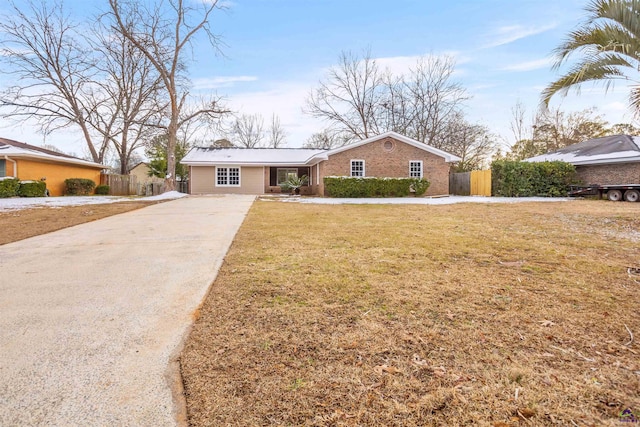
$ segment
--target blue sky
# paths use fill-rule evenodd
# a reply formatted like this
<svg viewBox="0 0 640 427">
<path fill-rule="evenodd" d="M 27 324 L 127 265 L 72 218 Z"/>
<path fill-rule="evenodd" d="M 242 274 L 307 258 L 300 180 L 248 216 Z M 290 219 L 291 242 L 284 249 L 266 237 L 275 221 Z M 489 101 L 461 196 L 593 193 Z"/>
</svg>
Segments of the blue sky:
<svg viewBox="0 0 640 427">
<path fill-rule="evenodd" d="M 306 97 L 343 50 L 361 51 L 368 48 L 382 66 L 400 73 L 413 64 L 418 56 L 428 54 L 449 54 L 457 61 L 455 77 L 467 90 L 471 98 L 465 106 L 470 121 L 485 125 L 507 142 L 513 142 L 509 129 L 510 109 L 520 100 L 532 114 L 538 105 L 541 90 L 559 74 L 551 70 L 551 51 L 584 19 L 587 0 L 457 0 L 442 1 L 422 0 L 369 1 L 359 0 L 232 0 L 226 2 L 227 9 L 216 13 L 213 19 L 213 30 L 222 35 L 224 56 L 216 55 L 203 40 L 198 40 L 193 50 L 194 58 L 189 70 L 194 87 L 192 92 L 206 94 L 214 91 L 225 97 L 232 110 L 245 113 L 260 113 L 267 119 L 274 113 L 279 115 L 288 135 L 288 147 L 300 146 L 313 132 L 321 130 L 326 124 L 301 113 Z M 571 111 L 594 106 L 612 123 L 632 120 L 626 106 L 625 84 L 619 83 L 605 96 L 603 86 L 585 86 L 580 95 L 570 92 L 569 97 L 553 99 L 552 105 Z M 57 144 L 69 151 L 82 152 L 82 139 L 75 133 L 64 132 L 48 137 L 47 142 Z M 33 133 L 28 123 L 18 127 L 3 128 L 2 136 L 38 144 L 43 138 Z M 83 13 L 94 13 L 101 3 L 94 0 L 88 8 L 82 0 L 68 0 L 66 4 Z M 0 76 L 0 85 L 6 83 Z"/>
</svg>

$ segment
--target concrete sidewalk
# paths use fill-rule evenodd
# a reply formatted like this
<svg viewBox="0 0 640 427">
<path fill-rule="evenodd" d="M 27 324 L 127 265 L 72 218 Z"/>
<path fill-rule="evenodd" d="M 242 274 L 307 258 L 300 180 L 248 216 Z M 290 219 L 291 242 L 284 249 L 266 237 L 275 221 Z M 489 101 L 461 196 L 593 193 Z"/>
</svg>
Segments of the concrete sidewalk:
<svg viewBox="0 0 640 427">
<path fill-rule="evenodd" d="M 0 246 L 0 425 L 174 426 L 182 408 L 174 404 L 170 386 L 175 377 L 168 366 L 193 319 L 193 312 L 198 307 L 215 277 L 225 254 L 255 197 L 251 196 L 221 196 L 217 197 L 191 197 L 164 203 L 22 241 Z"/>
</svg>

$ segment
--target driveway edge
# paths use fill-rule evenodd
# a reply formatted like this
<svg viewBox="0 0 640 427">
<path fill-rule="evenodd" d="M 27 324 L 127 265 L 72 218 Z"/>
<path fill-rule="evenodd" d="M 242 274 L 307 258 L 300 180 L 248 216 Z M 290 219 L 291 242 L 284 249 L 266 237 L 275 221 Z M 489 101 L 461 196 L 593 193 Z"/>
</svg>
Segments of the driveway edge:
<svg viewBox="0 0 640 427">
<path fill-rule="evenodd" d="M 189 427 L 187 405 L 181 361 L 181 354 L 197 320 L 199 319 L 200 310 L 210 293 L 217 278 L 218 273 L 223 264 L 235 238 L 235 236 L 242 226 L 253 203 L 253 201 L 243 216 L 243 218 L 233 238 L 224 249 L 224 255 L 214 267 L 215 272 L 203 296 L 198 305 L 191 314 L 192 320 L 188 327 L 186 327 L 178 344 L 170 354 L 169 361 L 165 374 L 165 378 L 169 386 L 172 396 L 174 406 L 173 410 L 176 423 L 178 427 Z"/>
</svg>

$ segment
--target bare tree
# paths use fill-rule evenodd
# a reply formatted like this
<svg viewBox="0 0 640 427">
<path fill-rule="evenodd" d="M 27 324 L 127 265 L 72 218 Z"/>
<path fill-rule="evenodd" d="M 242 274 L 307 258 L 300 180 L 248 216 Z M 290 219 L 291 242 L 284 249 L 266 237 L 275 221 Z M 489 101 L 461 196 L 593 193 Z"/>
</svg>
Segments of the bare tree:
<svg viewBox="0 0 640 427">
<path fill-rule="evenodd" d="M 155 131 L 151 125 L 155 125 L 165 107 L 159 94 L 159 78 L 149 60 L 137 50 L 130 41 L 111 29 L 111 25 L 103 19 L 84 26 L 94 29 L 81 31 L 83 27 L 72 23 L 63 10 L 61 2 L 42 2 L 39 6 L 29 3 L 29 15 L 14 6 L 15 17 L 5 19 L 0 25 L 5 31 L 3 41 L 5 52 L 14 72 L 25 82 L 6 91 L 2 104 L 5 108 L 4 116 L 15 118 L 31 117 L 37 120 L 45 134 L 64 127 L 78 126 L 83 134 L 91 159 L 104 164 L 110 147 L 115 148 L 122 174 L 128 173 L 129 158 Z"/>
<path fill-rule="evenodd" d="M 461 161 L 456 164 L 456 171 L 468 171 L 481 169 L 488 166 L 489 160 L 498 150 L 498 143 L 496 137 L 492 135 L 486 127 L 478 124 L 472 124 L 466 121 L 460 112 L 455 117 L 451 117 L 448 121 L 443 133 L 442 148 L 447 151 L 460 157 Z"/>
<path fill-rule="evenodd" d="M 511 109 L 511 115 L 510 128 L 512 132 L 515 142 L 520 141 L 526 139 L 532 139 L 532 127 L 533 123 L 526 123 L 526 108 L 522 102 L 518 101 Z"/>
<path fill-rule="evenodd" d="M 265 136 L 264 123 L 264 119 L 258 114 L 243 114 L 236 117 L 231 123 L 229 131 L 229 139 L 237 146 L 247 148 L 257 148 L 262 147 Z"/>
<path fill-rule="evenodd" d="M 269 146 L 273 148 L 281 148 L 286 145 L 286 140 L 287 134 L 281 124 L 280 119 L 276 114 L 272 114 L 271 120 L 271 124 L 269 130 Z"/>
<path fill-rule="evenodd" d="M 13 80 L 18 83 L 4 91 L 0 100 L 3 117 L 17 120 L 34 119 L 39 126 L 39 130 L 45 134 L 75 125 L 79 126 L 93 161 L 102 163 L 109 144 L 108 137 L 93 138 L 88 118 L 94 111 L 92 96 L 95 86 L 96 67 L 95 58 L 78 26 L 65 13 L 61 3 L 43 1 L 37 4 L 29 2 L 24 12 L 11 2 L 12 15 L 0 18 L 0 32 L 2 36 L 2 57 L 7 66 L 2 71 L 13 76 Z"/>
<path fill-rule="evenodd" d="M 224 138 L 220 138 L 213 141 L 209 144 L 210 147 L 215 148 L 232 148 L 236 146 L 228 140 Z"/>
<path fill-rule="evenodd" d="M 348 143 L 351 137 L 346 136 L 335 131 L 330 129 L 325 129 L 320 132 L 315 133 L 311 135 L 303 145 L 303 148 L 330 149 L 339 147 L 344 145 Z"/>
<path fill-rule="evenodd" d="M 369 51 L 366 51 L 361 58 L 352 52 L 342 52 L 339 58 L 339 64 L 329 70 L 327 80 L 319 82 L 319 88 L 311 92 L 307 100 L 306 112 L 315 117 L 328 121 L 334 127 L 357 139 L 365 139 L 379 133 L 377 121 L 379 108 L 382 101 L 383 77 Z"/>
<path fill-rule="evenodd" d="M 367 51 L 362 57 L 349 53 L 341 53 L 338 66 L 330 69 L 326 80 L 320 82 L 320 87 L 309 95 L 305 111 L 315 117 L 321 118 L 328 122 L 331 127 L 355 139 L 363 139 L 387 131 L 394 131 L 439 148 L 449 121 L 456 119 L 464 102 L 469 98 L 464 88 L 452 79 L 456 63 L 451 57 L 430 55 L 419 58 L 414 66 L 406 74 L 395 75 L 388 71 L 381 72 L 376 62 Z"/>
<path fill-rule="evenodd" d="M 563 147 L 589 139 L 604 136 L 613 132 L 607 126 L 607 122 L 592 108 L 574 112 L 565 112 L 558 108 L 550 109 L 543 108 L 539 110 L 532 119 L 531 125 L 522 127 L 520 134 L 520 139 L 517 139 L 511 148 L 511 152 L 508 157 L 517 160 L 528 158 L 559 149 Z M 524 110 L 519 114 L 524 117 Z M 515 131 L 513 135 L 517 137 Z"/>
<path fill-rule="evenodd" d="M 168 119 L 166 124 L 167 146 L 167 171 L 166 186 L 167 190 L 175 189 L 176 158 L 175 153 L 179 130 L 185 123 L 201 116 L 218 117 L 226 112 L 216 100 L 186 116 L 181 113 L 188 100 L 187 82 L 182 74 L 186 67 L 188 49 L 196 34 L 205 33 L 212 47 L 218 49 L 220 44 L 219 37 L 212 32 L 210 19 L 215 9 L 219 8 L 218 0 L 188 3 L 182 0 L 171 0 L 161 1 L 154 4 L 144 3 L 132 0 L 109 0 L 110 11 L 118 31 L 149 59 L 160 76 L 168 101 Z"/>
<path fill-rule="evenodd" d="M 144 143 L 158 133 L 156 126 L 159 122 L 166 107 L 166 103 L 160 91 L 161 81 L 150 60 L 136 48 L 131 41 L 120 33 L 110 30 L 109 22 L 100 22 L 93 39 L 93 48 L 103 58 L 96 64 L 105 78 L 97 83 L 100 89 L 95 96 L 94 101 L 95 106 L 88 118 L 94 130 L 112 143 L 117 155 L 121 174 L 127 174 L 136 150 L 142 147 Z"/>
<path fill-rule="evenodd" d="M 469 98 L 464 89 L 459 83 L 453 81 L 452 77 L 455 70 L 455 61 L 450 56 L 439 56 L 429 55 L 418 59 L 416 66 L 410 70 L 409 75 L 401 80 L 404 87 L 403 92 L 409 106 L 407 116 L 404 120 L 408 122 L 407 135 L 417 140 L 438 148 L 444 132 L 449 121 L 458 121 L 461 107 Z"/>
</svg>

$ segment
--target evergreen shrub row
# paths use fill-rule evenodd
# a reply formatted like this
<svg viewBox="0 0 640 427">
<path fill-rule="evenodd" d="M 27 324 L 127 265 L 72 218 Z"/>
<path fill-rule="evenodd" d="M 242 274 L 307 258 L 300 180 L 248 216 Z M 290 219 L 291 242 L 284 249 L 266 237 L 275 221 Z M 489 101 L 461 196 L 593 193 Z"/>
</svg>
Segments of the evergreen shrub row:
<svg viewBox="0 0 640 427">
<path fill-rule="evenodd" d="M 13 197 L 17 196 L 20 185 L 20 180 L 13 178 L 6 178 L 1 180 L 0 181 L 0 198 L 4 198 Z"/>
<path fill-rule="evenodd" d="M 16 178 L 8 178 L 0 180 L 0 198 L 17 197 L 17 196 L 24 197 L 42 197 L 46 195 L 46 183 L 43 181 L 28 181 L 20 182 L 20 180 Z"/>
<path fill-rule="evenodd" d="M 88 195 L 92 193 L 96 185 L 94 181 L 89 179 L 75 178 L 65 179 L 65 195 Z"/>
<path fill-rule="evenodd" d="M 420 196 L 424 195 L 430 184 L 428 180 L 419 178 L 387 178 L 365 177 L 324 177 L 325 191 L 328 197 L 343 198 L 391 197 L 406 197 L 413 190 L 416 196 Z"/>
<path fill-rule="evenodd" d="M 108 195 L 110 190 L 110 186 L 108 185 L 98 185 L 95 189 L 95 194 L 98 195 Z"/>
<path fill-rule="evenodd" d="M 578 183 L 575 167 L 571 164 L 562 161 L 544 162 L 528 162 L 501 160 L 492 162 L 492 195 L 508 197 L 550 197 L 567 196 L 570 185 Z"/>
<path fill-rule="evenodd" d="M 20 183 L 18 191 L 18 196 L 23 197 L 42 197 L 46 196 L 46 183 L 43 181 L 28 181 Z"/>
</svg>

